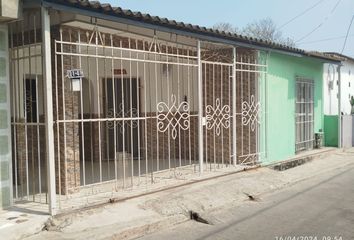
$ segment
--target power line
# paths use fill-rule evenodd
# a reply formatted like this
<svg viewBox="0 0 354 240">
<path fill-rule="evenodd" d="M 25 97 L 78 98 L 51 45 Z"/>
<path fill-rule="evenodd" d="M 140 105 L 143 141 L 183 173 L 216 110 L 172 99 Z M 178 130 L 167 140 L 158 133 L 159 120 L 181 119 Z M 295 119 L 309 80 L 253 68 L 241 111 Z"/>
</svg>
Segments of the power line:
<svg viewBox="0 0 354 240">
<path fill-rule="evenodd" d="M 333 7 L 331 11 L 325 18 L 321 23 L 308 33 L 296 41 L 296 43 L 301 41 L 309 36 L 313 33 L 318 29 L 323 26 L 326 21 L 332 16 L 334 12 L 337 8 L 339 4 L 342 0 L 338 0 L 334 7 Z"/>
<path fill-rule="evenodd" d="M 285 26 L 292 22 L 298 18 L 302 16 L 311 10 L 316 7 L 324 1 L 326 0 L 321 0 L 319 1 L 299 14 L 294 17 L 279 27 L 278 30 L 279 30 Z"/>
<path fill-rule="evenodd" d="M 323 23 L 320 24 L 308 33 L 299 39 L 294 42 L 298 43 L 300 41 L 301 41 L 309 36 L 323 25 Z"/>
<path fill-rule="evenodd" d="M 339 36 L 337 37 L 327 38 L 315 40 L 313 41 L 301 42 L 297 44 L 301 45 L 304 44 L 308 44 L 322 42 L 334 40 L 343 39 L 347 37 L 345 36 Z M 349 35 L 348 38 L 350 37 L 354 37 L 354 35 Z"/>
<path fill-rule="evenodd" d="M 341 53 L 342 54 L 345 48 L 348 37 L 351 27 L 352 24 L 354 19 L 354 15 L 353 15 L 350 22 L 347 32 L 343 46 Z"/>
</svg>

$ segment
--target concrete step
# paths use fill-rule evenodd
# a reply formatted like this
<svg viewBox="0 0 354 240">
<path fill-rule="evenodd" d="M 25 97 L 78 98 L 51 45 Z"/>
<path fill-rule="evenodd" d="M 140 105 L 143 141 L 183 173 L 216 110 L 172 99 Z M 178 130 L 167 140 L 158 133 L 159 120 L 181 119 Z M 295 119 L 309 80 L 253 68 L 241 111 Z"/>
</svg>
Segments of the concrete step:
<svg viewBox="0 0 354 240">
<path fill-rule="evenodd" d="M 283 161 L 279 162 L 269 165 L 267 166 L 275 170 L 280 171 L 284 171 L 304 164 L 310 161 L 317 159 L 319 159 L 325 156 L 330 153 L 339 150 L 336 148 L 322 148 L 320 149 L 316 149 L 308 151 L 305 151 L 296 156 L 292 158 L 287 159 Z"/>
</svg>

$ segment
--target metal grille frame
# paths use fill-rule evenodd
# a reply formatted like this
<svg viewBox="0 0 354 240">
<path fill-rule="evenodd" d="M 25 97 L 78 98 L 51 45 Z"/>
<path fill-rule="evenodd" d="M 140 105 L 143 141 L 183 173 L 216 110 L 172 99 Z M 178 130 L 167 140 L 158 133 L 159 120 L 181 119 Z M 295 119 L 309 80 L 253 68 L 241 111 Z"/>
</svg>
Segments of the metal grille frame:
<svg viewBox="0 0 354 240">
<path fill-rule="evenodd" d="M 234 166 L 252 166 L 260 164 L 266 157 L 266 95 L 267 53 L 253 50 L 190 39 L 194 44 L 188 45 L 179 43 L 178 36 L 171 36 L 170 40 L 160 40 L 157 33 L 149 39 L 135 34 L 106 32 L 93 23 L 90 29 L 64 25 L 52 26 L 52 66 L 55 172 L 55 189 L 58 200 L 58 208 L 62 210 L 72 207 L 71 200 L 107 192 L 115 192 L 125 189 L 133 189 L 171 179 L 186 180 L 190 174 L 201 174 L 205 171 L 217 171 Z M 15 46 L 18 41 L 13 39 L 11 49 L 12 73 L 16 80 L 13 86 L 13 132 L 19 132 L 18 126 L 23 126 L 25 132 L 33 125 L 37 134 L 37 148 L 28 145 L 26 136 L 24 148 L 26 169 L 30 171 L 28 154 L 38 150 L 37 162 L 35 187 L 30 188 L 30 173 L 26 173 L 27 179 L 20 192 L 16 183 L 14 192 L 17 200 L 25 199 L 47 203 L 47 190 L 45 156 L 41 151 L 46 151 L 40 139 L 45 137 L 40 132 L 45 130 L 44 116 L 37 115 L 33 121 L 24 121 L 19 118 L 24 107 L 30 108 L 37 104 L 36 109 L 41 109 L 40 105 L 45 105 L 43 86 L 39 83 L 43 73 L 33 73 L 31 69 L 42 68 L 42 49 L 37 53 L 30 52 L 36 43 L 28 44 L 23 40 L 21 46 Z M 19 86 L 25 86 L 23 75 L 35 79 L 35 100 Z M 20 38 L 28 32 L 23 25 L 20 34 L 10 33 L 10 38 Z M 40 66 L 31 67 L 31 60 L 39 58 Z M 71 72 L 75 70 L 83 74 L 74 79 Z M 29 55 L 21 56 L 20 47 L 29 51 Z M 21 23 L 14 23 L 13 30 L 17 31 Z M 20 73 L 20 64 L 29 69 Z M 15 168 L 19 162 L 15 153 L 14 158 Z M 35 40 L 37 30 L 30 32 Z M 25 118 L 30 113 L 26 109 L 23 113 Z M 14 149 L 18 148 L 15 134 Z M 21 178 L 14 176 L 16 181 Z"/>
<path fill-rule="evenodd" d="M 9 46 L 11 85 L 11 110 L 12 142 L 13 157 L 12 161 L 13 171 L 13 193 L 14 201 L 25 200 L 43 203 L 48 203 L 48 195 L 46 150 L 45 133 L 46 128 L 45 123 L 46 115 L 45 110 L 43 72 L 42 64 L 43 56 L 41 29 L 41 13 L 37 10 L 33 10 L 24 15 L 24 20 L 17 21 L 9 24 Z"/>
<path fill-rule="evenodd" d="M 315 84 L 313 79 L 302 77 L 297 76 L 296 79 L 296 85 L 295 92 L 296 96 L 295 109 L 296 110 L 295 125 L 296 136 L 295 149 L 296 153 L 307 150 L 311 150 L 314 145 L 314 86 Z"/>
</svg>

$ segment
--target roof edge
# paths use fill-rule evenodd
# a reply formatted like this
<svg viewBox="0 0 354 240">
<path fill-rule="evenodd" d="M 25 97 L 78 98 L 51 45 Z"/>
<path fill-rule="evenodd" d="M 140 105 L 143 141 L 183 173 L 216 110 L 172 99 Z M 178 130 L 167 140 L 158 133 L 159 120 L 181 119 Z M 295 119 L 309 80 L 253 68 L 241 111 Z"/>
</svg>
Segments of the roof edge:
<svg viewBox="0 0 354 240">
<path fill-rule="evenodd" d="M 337 57 L 343 59 L 343 61 L 349 61 L 354 62 L 354 58 L 343 54 L 342 53 L 332 52 L 324 52 L 324 54 L 328 56 L 332 56 Z"/>
<path fill-rule="evenodd" d="M 149 15 L 138 12 L 133 12 L 130 10 L 124 10 L 118 7 L 114 8 L 109 4 L 103 4 L 96 1 L 91 2 L 86 0 L 81 1 L 75 0 L 36 0 L 36 2 L 45 7 L 49 7 L 58 10 L 72 11 L 73 12 L 100 18 L 113 21 L 119 21 L 127 24 L 150 28 L 166 32 L 172 32 L 181 35 L 186 35 L 197 38 L 202 40 L 222 43 L 230 45 L 237 45 L 242 47 L 253 48 L 258 50 L 278 52 L 283 54 L 301 57 L 310 57 L 336 64 L 338 64 L 342 61 L 334 57 L 321 54 L 316 54 L 312 52 L 308 52 L 302 49 L 294 48 L 272 42 L 261 40 L 240 35 L 223 32 L 213 29 L 185 23 Z"/>
</svg>

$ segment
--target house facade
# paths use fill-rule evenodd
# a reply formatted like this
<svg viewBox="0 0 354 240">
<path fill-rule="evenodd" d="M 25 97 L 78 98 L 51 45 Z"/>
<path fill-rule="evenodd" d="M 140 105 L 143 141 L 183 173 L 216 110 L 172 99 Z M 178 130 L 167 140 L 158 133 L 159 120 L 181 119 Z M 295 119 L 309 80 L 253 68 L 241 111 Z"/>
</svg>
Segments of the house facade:
<svg viewBox="0 0 354 240">
<path fill-rule="evenodd" d="M 268 86 L 267 90 L 268 94 L 267 104 L 268 122 L 268 129 L 269 129 L 267 142 L 269 157 L 268 161 L 271 162 L 283 160 L 294 156 L 301 151 L 308 150 L 313 148 L 315 133 L 324 132 L 323 97 L 322 91 L 323 81 L 322 75 L 323 67 L 323 61 L 313 57 L 304 57 L 292 56 L 276 53 L 270 53 L 269 57 L 268 66 L 267 82 Z"/>
<path fill-rule="evenodd" d="M 337 53 L 326 53 L 326 55 L 334 56 L 342 59 L 342 64 L 339 71 L 335 65 L 331 64 L 325 64 L 323 76 L 324 80 L 324 86 L 323 90 L 324 94 L 324 111 L 327 129 L 327 145 L 332 146 L 338 146 L 339 143 L 344 147 L 350 147 L 354 146 L 353 129 L 353 123 L 351 100 L 353 96 L 354 99 L 354 59 L 350 57 Z M 338 128 L 338 114 L 341 113 L 341 122 Z"/>
<path fill-rule="evenodd" d="M 137 188 L 152 189 L 152 185 L 166 185 L 167 179 L 185 180 L 187 176 L 195 176 L 228 168 L 241 169 L 246 166 L 262 165 L 294 156 L 297 152 L 312 149 L 314 133 L 323 129 L 322 76 L 324 62 L 339 64 L 338 60 L 332 57 L 313 54 L 301 50 L 192 25 L 112 7 L 98 2 L 37 0 L 24 2 L 25 9 L 20 20 L 7 24 L 5 54 L 8 58 L 5 77 L 7 98 L 5 108 L 8 113 L 5 130 L 7 134 L 7 165 L 2 168 L 1 177 L 7 180 L 7 206 L 13 201 L 24 200 L 48 204 L 51 214 L 81 206 L 93 195 L 109 200 L 115 192 Z M 87 199 L 78 203 L 79 199 Z"/>
<path fill-rule="evenodd" d="M 343 115 L 350 115 L 352 108 L 350 102 L 351 97 L 354 96 L 354 84 L 353 86 L 354 78 L 354 59 L 350 57 L 337 53 L 325 53 L 328 55 L 335 56 L 343 59 L 341 69 L 340 67 L 341 93 L 341 111 Z M 326 63 L 324 66 L 324 92 L 325 96 L 324 101 L 325 104 L 324 109 L 324 115 L 338 115 L 338 97 L 339 81 L 338 70 L 335 65 Z"/>
</svg>

